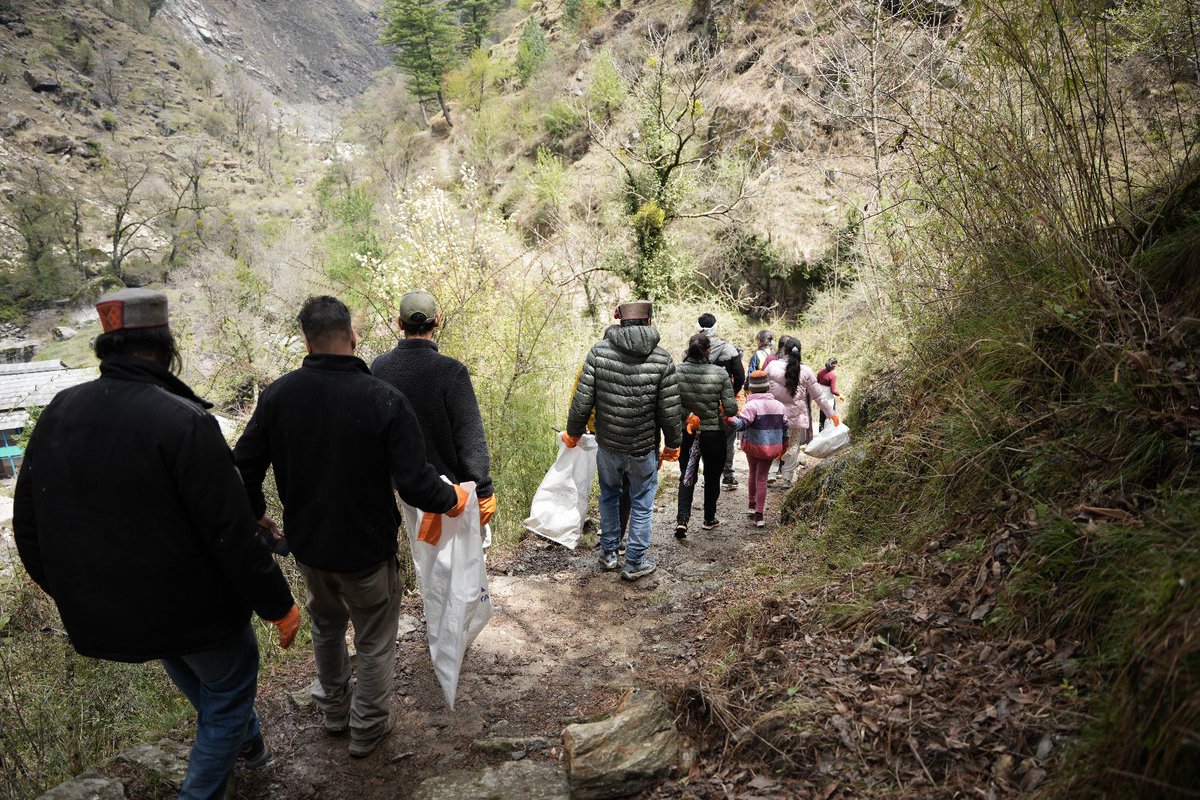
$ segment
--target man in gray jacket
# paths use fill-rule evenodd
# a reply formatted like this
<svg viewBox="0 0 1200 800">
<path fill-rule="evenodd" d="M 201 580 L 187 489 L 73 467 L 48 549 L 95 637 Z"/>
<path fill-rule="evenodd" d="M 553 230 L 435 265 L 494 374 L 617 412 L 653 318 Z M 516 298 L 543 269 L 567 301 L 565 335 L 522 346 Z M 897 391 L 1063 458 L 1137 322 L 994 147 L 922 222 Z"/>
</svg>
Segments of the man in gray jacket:
<svg viewBox="0 0 1200 800">
<path fill-rule="evenodd" d="M 674 364 L 668 353 L 658 345 L 661 335 L 651 326 L 652 304 L 647 300 L 619 305 L 617 312 L 620 325 L 592 348 L 585 360 L 562 439 L 568 447 L 575 447 L 594 411 L 598 450 L 597 463 L 601 492 L 601 568 L 615 571 L 621 531 L 619 507 L 623 481 L 628 480 L 632 505 L 622 579 L 635 580 L 654 571 L 656 564 L 648 555 L 659 467 L 663 461 L 678 461 L 682 432 L 681 408 Z M 660 430 L 665 448 L 659 454 Z"/>
<path fill-rule="evenodd" d="M 741 391 L 746 381 L 746 374 L 742 359 L 742 352 L 740 348 L 716 335 L 717 321 L 713 314 L 705 313 L 698 318 L 698 331 L 707 334 L 711 343 L 709 361 L 724 369 L 728 373 L 735 396 Z M 723 473 L 723 484 L 727 487 L 736 487 L 737 483 L 733 467 L 736 433 L 731 427 L 723 426 L 726 448 L 726 457 Z"/>
</svg>

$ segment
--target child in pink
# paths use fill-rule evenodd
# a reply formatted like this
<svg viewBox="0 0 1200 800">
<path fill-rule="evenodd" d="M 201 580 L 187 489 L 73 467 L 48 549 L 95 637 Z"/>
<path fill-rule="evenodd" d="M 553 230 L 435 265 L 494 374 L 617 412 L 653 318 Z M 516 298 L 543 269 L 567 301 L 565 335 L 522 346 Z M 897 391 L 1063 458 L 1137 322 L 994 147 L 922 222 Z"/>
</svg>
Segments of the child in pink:
<svg viewBox="0 0 1200 800">
<path fill-rule="evenodd" d="M 771 463 L 788 449 L 788 430 L 785 407 L 770 394 L 770 382 L 766 373 L 760 369 L 751 373 L 746 384 L 750 393 L 745 406 L 736 417 L 727 418 L 726 422 L 735 430 L 742 432 L 741 447 L 747 458 L 749 466 L 749 511 L 757 527 L 763 527 L 768 473 Z"/>
</svg>

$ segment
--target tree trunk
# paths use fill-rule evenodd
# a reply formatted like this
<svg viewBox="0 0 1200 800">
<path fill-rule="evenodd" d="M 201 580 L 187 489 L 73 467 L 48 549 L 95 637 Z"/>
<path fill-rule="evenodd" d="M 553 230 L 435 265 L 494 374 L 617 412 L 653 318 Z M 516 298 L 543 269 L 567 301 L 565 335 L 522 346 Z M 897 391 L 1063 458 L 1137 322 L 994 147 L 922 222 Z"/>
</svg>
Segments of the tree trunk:
<svg viewBox="0 0 1200 800">
<path fill-rule="evenodd" d="M 448 127 L 453 127 L 450 116 L 450 114 L 445 102 L 443 89 L 439 88 L 437 95 L 438 101 L 446 121 Z"/>
</svg>

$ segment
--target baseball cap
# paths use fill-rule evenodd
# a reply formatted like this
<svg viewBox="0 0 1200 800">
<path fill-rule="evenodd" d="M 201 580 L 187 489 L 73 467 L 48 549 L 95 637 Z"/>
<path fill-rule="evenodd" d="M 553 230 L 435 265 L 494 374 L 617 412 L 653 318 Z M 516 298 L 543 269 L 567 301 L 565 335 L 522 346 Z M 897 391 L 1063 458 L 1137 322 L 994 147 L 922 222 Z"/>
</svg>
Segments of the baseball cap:
<svg viewBox="0 0 1200 800">
<path fill-rule="evenodd" d="M 421 324 L 436 320 L 438 315 L 438 309 L 435 298 L 428 292 L 423 290 L 407 292 L 400 300 L 399 309 L 399 316 L 402 323 L 409 324 Z"/>
</svg>

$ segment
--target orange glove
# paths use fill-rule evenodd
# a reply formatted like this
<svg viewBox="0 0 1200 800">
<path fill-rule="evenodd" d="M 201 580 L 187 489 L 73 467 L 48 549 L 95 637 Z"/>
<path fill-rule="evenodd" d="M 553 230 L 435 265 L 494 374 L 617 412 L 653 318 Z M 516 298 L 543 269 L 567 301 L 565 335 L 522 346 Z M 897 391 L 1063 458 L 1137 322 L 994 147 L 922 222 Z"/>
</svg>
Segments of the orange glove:
<svg viewBox="0 0 1200 800">
<path fill-rule="evenodd" d="M 486 526 L 491 520 L 496 512 L 497 506 L 497 502 L 494 494 L 488 497 L 479 499 L 480 521 L 481 527 Z"/>
<path fill-rule="evenodd" d="M 439 543 L 442 532 L 442 514 L 427 512 L 423 515 L 417 539 L 434 546 Z M 469 499 L 469 493 L 456 484 L 451 485 L 456 493 L 456 505 L 446 512 L 445 515 L 454 518 L 460 516 L 463 512 Z"/>
<path fill-rule="evenodd" d="M 677 462 L 679 458 L 680 452 L 680 448 L 664 448 L 661 452 L 659 458 L 659 465 L 660 469 L 664 462 Z"/>
<path fill-rule="evenodd" d="M 701 423 L 700 418 L 694 413 L 689 415 L 686 421 L 686 429 L 688 433 L 695 434 L 700 429 Z"/>
<path fill-rule="evenodd" d="M 839 415 L 832 415 L 830 418 L 834 424 L 835 428 L 841 424 Z"/>
<path fill-rule="evenodd" d="M 298 608 L 294 603 L 286 615 L 282 619 L 271 621 L 271 624 L 275 625 L 279 631 L 280 636 L 279 645 L 281 649 L 288 649 L 294 641 L 300 622 L 300 613 Z"/>
<path fill-rule="evenodd" d="M 573 448 L 578 444 L 580 437 L 571 436 L 564 431 L 561 433 L 560 438 L 567 448 Z"/>
</svg>

